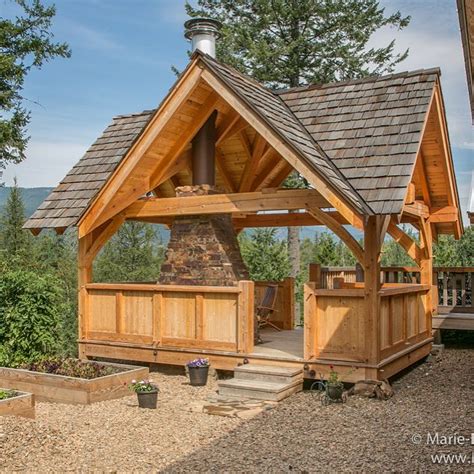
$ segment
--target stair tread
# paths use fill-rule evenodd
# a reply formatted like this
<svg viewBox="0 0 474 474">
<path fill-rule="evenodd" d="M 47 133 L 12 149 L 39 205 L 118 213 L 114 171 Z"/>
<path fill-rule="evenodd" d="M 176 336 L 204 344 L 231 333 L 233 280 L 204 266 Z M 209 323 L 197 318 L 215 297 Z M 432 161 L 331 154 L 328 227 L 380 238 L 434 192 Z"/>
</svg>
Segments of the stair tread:
<svg viewBox="0 0 474 474">
<path fill-rule="evenodd" d="M 234 371 L 243 373 L 247 372 L 264 374 L 273 375 L 277 375 L 289 377 L 296 376 L 303 373 L 303 370 L 299 368 L 282 367 L 265 365 L 251 364 L 243 364 L 245 365 L 235 367 Z"/>
<path fill-rule="evenodd" d="M 302 382 L 300 381 L 286 383 L 266 381 L 257 380 L 235 379 L 228 379 L 230 380 L 220 381 L 219 383 L 219 387 L 228 388 L 233 388 L 245 390 L 245 389 L 262 391 L 271 392 L 279 392 L 285 390 Z"/>
</svg>

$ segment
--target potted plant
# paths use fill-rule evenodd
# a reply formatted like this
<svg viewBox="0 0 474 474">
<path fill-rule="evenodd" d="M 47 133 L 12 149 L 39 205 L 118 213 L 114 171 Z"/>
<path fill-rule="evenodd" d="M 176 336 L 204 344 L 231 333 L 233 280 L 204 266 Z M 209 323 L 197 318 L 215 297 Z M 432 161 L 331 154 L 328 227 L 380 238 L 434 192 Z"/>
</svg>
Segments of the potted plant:
<svg viewBox="0 0 474 474">
<path fill-rule="evenodd" d="M 151 380 L 143 380 L 139 381 L 133 380 L 132 381 L 129 387 L 133 391 L 137 394 L 138 402 L 140 408 L 156 409 L 157 403 L 157 398 L 159 390 L 158 386 Z"/>
<path fill-rule="evenodd" d="M 190 385 L 195 386 L 203 386 L 207 384 L 207 381 L 209 369 L 209 359 L 205 358 L 199 358 L 191 361 L 186 364 L 188 370 L 190 382 Z"/>
<path fill-rule="evenodd" d="M 330 369 L 329 376 L 327 380 L 326 389 L 327 395 L 331 401 L 342 401 L 343 396 L 344 386 L 342 382 L 340 381 L 338 373 L 335 371 L 333 366 L 331 364 Z"/>
</svg>

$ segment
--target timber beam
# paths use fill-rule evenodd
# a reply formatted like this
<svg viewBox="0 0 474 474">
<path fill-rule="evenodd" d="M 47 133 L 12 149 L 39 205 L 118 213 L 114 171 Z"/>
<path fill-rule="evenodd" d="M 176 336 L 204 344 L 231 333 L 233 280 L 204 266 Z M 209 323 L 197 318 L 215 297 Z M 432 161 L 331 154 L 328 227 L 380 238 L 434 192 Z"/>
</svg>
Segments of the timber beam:
<svg viewBox="0 0 474 474">
<path fill-rule="evenodd" d="M 290 210 L 312 208 L 326 208 L 332 206 L 316 190 L 304 189 L 289 189 L 284 190 L 241 193 L 221 194 L 172 198 L 147 198 L 141 199 L 127 207 L 124 211 L 125 219 L 148 217 L 230 213 L 248 213 L 261 211 L 282 210 Z"/>
<path fill-rule="evenodd" d="M 431 214 L 428 218 L 428 223 L 432 224 L 435 223 L 451 223 L 459 221 L 459 209 L 453 206 L 446 206 L 444 207 L 431 210 Z"/>
<path fill-rule="evenodd" d="M 311 214 L 307 212 L 302 212 L 300 213 L 280 213 L 256 214 L 240 217 L 233 217 L 234 225 L 238 228 L 278 227 L 292 227 L 317 226 L 326 225 L 320 220 L 316 218 Z M 327 211 L 325 213 L 341 224 L 347 224 L 346 220 L 336 211 Z"/>
<path fill-rule="evenodd" d="M 233 215 L 233 223 L 236 228 L 241 229 L 246 228 L 279 227 L 293 227 L 316 226 L 326 225 L 308 212 L 300 212 L 298 213 L 277 213 L 238 215 Z M 128 220 L 133 220 L 165 225 L 169 227 L 173 224 L 173 217 L 144 217 L 140 218 L 128 218 Z M 330 216 L 339 223 L 343 225 L 347 224 L 346 220 L 336 211 L 327 211 L 324 213 Z"/>
<path fill-rule="evenodd" d="M 407 234 L 397 226 L 393 218 L 388 225 L 387 231 L 396 242 L 404 248 L 407 253 L 416 263 L 419 267 L 423 253 L 418 244 L 412 237 Z"/>
<path fill-rule="evenodd" d="M 404 206 L 402 215 L 407 215 L 412 218 L 428 218 L 430 214 L 429 208 L 424 202 L 420 201 L 415 201 L 411 204 L 408 204 Z"/>
</svg>

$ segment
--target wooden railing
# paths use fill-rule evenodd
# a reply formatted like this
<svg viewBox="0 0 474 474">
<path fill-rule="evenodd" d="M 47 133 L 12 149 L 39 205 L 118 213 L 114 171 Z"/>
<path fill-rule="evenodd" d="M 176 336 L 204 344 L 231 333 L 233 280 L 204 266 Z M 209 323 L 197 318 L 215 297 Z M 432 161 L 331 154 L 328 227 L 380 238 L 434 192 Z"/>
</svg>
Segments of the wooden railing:
<svg viewBox="0 0 474 474">
<path fill-rule="evenodd" d="M 305 314 L 304 318 L 305 338 L 305 359 L 323 359 L 355 363 L 367 362 L 371 345 L 378 343 L 371 335 L 368 325 L 364 283 L 348 283 L 345 287 L 337 289 L 316 289 L 314 283 L 305 284 Z M 427 307 L 427 296 L 430 286 L 414 284 L 385 284 L 380 291 L 379 345 L 378 360 L 380 361 L 424 341 L 431 337 L 431 324 L 430 311 Z"/>
<path fill-rule="evenodd" d="M 408 284 L 385 284 L 380 291 L 381 296 L 379 322 L 380 346 L 380 360 L 385 359 L 431 337 L 431 311 L 427 304 L 427 295 L 430 289 L 430 285 Z"/>
<path fill-rule="evenodd" d="M 363 289 L 316 289 L 312 283 L 305 285 L 304 304 L 304 360 L 317 359 L 340 360 L 354 362 L 365 362 L 367 358 L 365 340 L 365 302 Z"/>
<path fill-rule="evenodd" d="M 288 330 L 294 329 L 295 319 L 295 305 L 294 282 L 294 278 L 289 277 L 281 281 L 255 281 L 255 301 L 257 305 L 262 301 L 265 289 L 269 285 L 275 285 L 278 287 L 275 307 L 275 311 L 271 317 L 271 322 L 281 329 Z"/>
<path fill-rule="evenodd" d="M 458 312 L 474 313 L 474 298 L 473 294 L 474 278 L 474 267 L 434 267 L 435 282 L 437 282 L 438 294 L 438 309 L 439 313 Z"/>
<path fill-rule="evenodd" d="M 157 346 L 194 348 L 248 353 L 253 350 L 254 304 L 254 283 L 250 281 L 242 281 L 235 287 L 180 286 L 174 285 L 136 284 L 109 284 L 93 283 L 85 286 L 84 318 L 81 339 L 97 341 L 109 341 Z"/>
<path fill-rule="evenodd" d="M 433 283 L 434 287 L 433 303 L 440 313 L 459 312 L 474 313 L 474 299 L 473 295 L 474 275 L 474 267 L 433 267 Z M 357 270 L 353 267 L 325 267 L 315 264 L 310 264 L 310 281 L 315 282 L 319 288 L 332 289 L 338 286 L 341 279 L 346 283 L 353 283 L 364 278 L 357 278 Z M 413 284 L 420 283 L 420 271 L 418 267 L 381 267 L 381 283 L 398 283 Z"/>
</svg>

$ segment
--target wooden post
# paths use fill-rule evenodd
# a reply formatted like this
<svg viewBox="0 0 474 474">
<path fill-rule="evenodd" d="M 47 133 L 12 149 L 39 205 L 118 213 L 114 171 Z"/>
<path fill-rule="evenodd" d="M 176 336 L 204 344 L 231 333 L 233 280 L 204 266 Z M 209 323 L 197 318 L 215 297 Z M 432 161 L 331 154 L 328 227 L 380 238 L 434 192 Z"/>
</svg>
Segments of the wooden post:
<svg viewBox="0 0 474 474">
<path fill-rule="evenodd" d="M 321 265 L 317 263 L 310 263 L 309 266 L 309 280 L 310 282 L 315 284 L 315 288 L 320 288 L 321 286 Z"/>
<path fill-rule="evenodd" d="M 252 353 L 254 346 L 254 281 L 239 281 L 239 286 L 240 292 L 238 296 L 237 321 L 238 334 L 237 335 L 237 352 L 244 353 Z"/>
<path fill-rule="evenodd" d="M 316 336 L 317 314 L 316 298 L 314 294 L 316 287 L 315 282 L 311 282 L 304 285 L 304 360 L 308 360 L 317 357 L 316 344 Z"/>
<path fill-rule="evenodd" d="M 420 284 L 425 285 L 430 285 L 431 289 L 423 298 L 425 308 L 426 326 L 428 334 L 431 335 L 432 331 L 433 292 L 432 290 L 433 280 L 433 262 L 432 239 L 431 225 L 424 218 L 420 217 L 420 247 L 421 251 L 420 266 Z"/>
<path fill-rule="evenodd" d="M 88 308 L 88 294 L 85 285 L 92 282 L 92 263 L 86 260 L 86 256 L 91 244 L 91 234 L 89 234 L 79 240 L 78 247 L 78 337 L 80 342 L 87 339 L 89 313 Z M 87 359 L 83 346 L 79 343 L 79 359 Z"/>
<path fill-rule="evenodd" d="M 383 232 L 388 217 L 384 216 L 369 216 L 364 225 L 364 263 L 365 283 L 364 287 L 366 307 L 367 314 L 365 335 L 366 355 L 368 363 L 375 365 L 379 362 L 380 354 L 380 331 L 379 327 L 380 323 L 380 296 L 379 292 L 381 287 L 381 268 L 380 264 L 381 248 L 384 237 Z"/>
<path fill-rule="evenodd" d="M 153 298 L 153 345 L 161 345 L 162 329 L 162 324 L 163 302 L 163 292 L 157 292 L 159 293 L 154 293 Z"/>
<path fill-rule="evenodd" d="M 294 329 L 295 325 L 295 282 L 293 277 L 286 277 L 281 284 L 283 292 L 283 312 L 282 329 L 286 330 L 290 330 Z"/>
</svg>

